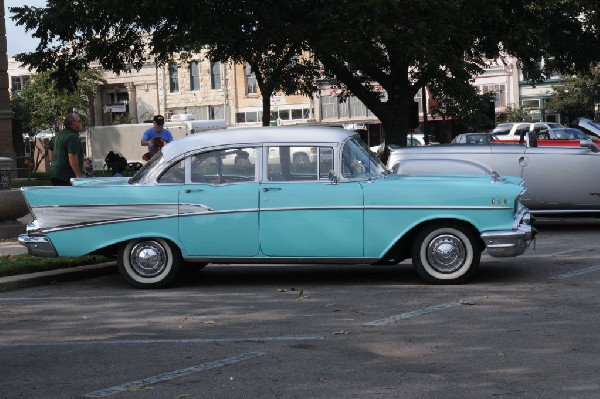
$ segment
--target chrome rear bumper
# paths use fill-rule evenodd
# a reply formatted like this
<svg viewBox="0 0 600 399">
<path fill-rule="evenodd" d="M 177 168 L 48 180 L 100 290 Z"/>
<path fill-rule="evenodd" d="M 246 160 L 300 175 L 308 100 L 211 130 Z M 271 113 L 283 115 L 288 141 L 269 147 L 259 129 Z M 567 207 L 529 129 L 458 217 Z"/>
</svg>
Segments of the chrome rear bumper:
<svg viewBox="0 0 600 399">
<path fill-rule="evenodd" d="M 47 237 L 41 236 L 31 236 L 27 234 L 21 234 L 18 238 L 19 243 L 24 246 L 28 249 L 28 254 L 33 256 L 44 257 L 59 257 L 53 245 Z"/>
</svg>

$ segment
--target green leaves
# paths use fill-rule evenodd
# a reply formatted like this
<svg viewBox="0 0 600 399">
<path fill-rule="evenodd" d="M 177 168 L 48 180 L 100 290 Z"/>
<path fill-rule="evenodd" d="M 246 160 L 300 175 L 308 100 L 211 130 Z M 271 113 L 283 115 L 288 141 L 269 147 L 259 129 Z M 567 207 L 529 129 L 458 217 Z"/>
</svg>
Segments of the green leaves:
<svg viewBox="0 0 600 399">
<path fill-rule="evenodd" d="M 15 93 L 10 101 L 16 119 L 22 120 L 24 133 L 34 134 L 42 130 L 49 129 L 55 131 L 59 130 L 61 122 L 66 114 L 72 110 L 78 110 L 83 111 L 88 109 L 93 100 L 97 86 L 105 82 L 101 71 L 97 69 L 89 69 L 77 73 L 77 83 L 72 92 L 59 86 L 58 80 L 52 78 L 52 74 L 61 74 L 58 70 L 34 75 L 19 93 Z"/>
</svg>

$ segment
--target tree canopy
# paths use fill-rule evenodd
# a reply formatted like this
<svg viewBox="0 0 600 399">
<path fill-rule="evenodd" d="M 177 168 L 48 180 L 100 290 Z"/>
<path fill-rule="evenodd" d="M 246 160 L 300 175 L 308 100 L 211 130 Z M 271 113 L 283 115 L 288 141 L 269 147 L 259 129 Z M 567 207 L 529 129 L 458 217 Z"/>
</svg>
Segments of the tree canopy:
<svg viewBox="0 0 600 399">
<path fill-rule="evenodd" d="M 293 69 L 283 73 L 279 70 L 299 59 L 285 55 L 308 49 L 324 67 L 334 83 L 358 97 L 383 123 L 387 143 L 404 145 L 408 126 L 410 106 L 416 93 L 423 87 L 436 88 L 450 98 L 457 92 L 467 93 L 473 77 L 483 71 L 486 59 L 508 54 L 514 55 L 533 81 L 543 78 L 552 69 L 572 73 L 585 70 L 600 60 L 600 3 L 587 0 L 368 0 L 302 0 L 251 2 L 243 0 L 209 0 L 157 2 L 134 0 L 123 2 L 108 0 L 80 0 L 76 4 L 69 0 L 49 0 L 46 8 L 39 9 L 27 6 L 11 8 L 16 22 L 30 30 L 41 42 L 35 52 L 18 56 L 18 60 L 41 71 L 54 70 L 60 84 L 71 84 L 78 78 L 75 72 L 97 61 L 105 68 L 118 73 L 138 69 L 149 58 L 165 63 L 176 52 L 196 51 L 207 46 L 214 49 L 213 55 L 223 59 L 246 60 L 263 80 L 261 88 L 268 95 L 273 90 L 287 89 L 290 76 L 299 72 Z M 295 78 L 301 85 L 291 88 L 302 91 L 310 81 L 310 63 L 303 66 L 304 78 Z M 543 70 L 536 68 L 541 57 L 547 61 Z"/>
<path fill-rule="evenodd" d="M 32 135 L 43 130 L 58 131 L 67 112 L 74 111 L 84 114 L 91 108 L 96 88 L 105 82 L 102 72 L 96 69 L 78 72 L 77 88 L 71 91 L 58 87 L 56 81 L 50 78 L 51 72 L 47 72 L 39 74 L 34 74 L 21 91 L 14 93 L 11 99 L 11 107 L 14 113 L 14 118 L 22 121 L 23 132 Z"/>
<path fill-rule="evenodd" d="M 585 117 L 594 119 L 597 109 L 600 104 L 600 67 L 593 67 L 589 73 L 576 76 L 567 79 L 560 84 L 554 86 L 554 90 L 547 102 L 547 108 L 554 111 L 561 111 L 566 113 L 573 119 L 580 117 Z"/>
</svg>

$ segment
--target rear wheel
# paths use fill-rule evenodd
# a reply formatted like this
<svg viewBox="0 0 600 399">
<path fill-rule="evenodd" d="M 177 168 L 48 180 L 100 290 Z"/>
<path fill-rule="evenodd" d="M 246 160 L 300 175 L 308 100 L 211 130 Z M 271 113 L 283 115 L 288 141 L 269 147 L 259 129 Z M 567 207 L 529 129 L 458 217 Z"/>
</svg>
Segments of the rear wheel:
<svg viewBox="0 0 600 399">
<path fill-rule="evenodd" d="M 426 227 L 416 235 L 412 248 L 412 263 L 420 277 L 429 282 L 437 284 L 459 284 L 465 282 L 475 273 L 480 261 L 481 251 L 479 242 L 473 232 L 463 226 L 456 224 L 434 224 Z"/>
<path fill-rule="evenodd" d="M 120 248 L 117 260 L 119 271 L 128 283 L 138 288 L 158 288 L 166 286 L 176 278 L 179 272 L 181 265 L 181 256 L 179 250 L 176 246 L 161 238 L 143 238 L 129 241 Z"/>
</svg>

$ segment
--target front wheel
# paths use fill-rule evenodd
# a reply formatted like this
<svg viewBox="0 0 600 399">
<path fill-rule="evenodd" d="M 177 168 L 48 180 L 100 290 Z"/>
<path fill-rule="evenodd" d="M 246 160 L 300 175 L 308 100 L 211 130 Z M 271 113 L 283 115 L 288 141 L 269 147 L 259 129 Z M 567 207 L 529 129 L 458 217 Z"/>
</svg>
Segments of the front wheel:
<svg viewBox="0 0 600 399">
<path fill-rule="evenodd" d="M 166 286 L 176 278 L 179 272 L 181 263 L 181 256 L 178 248 L 172 244 L 161 238 L 144 238 L 129 241 L 119 249 L 117 260 L 119 271 L 128 283 L 138 288 L 158 288 Z"/>
<path fill-rule="evenodd" d="M 455 224 L 435 224 L 426 227 L 417 234 L 412 246 L 412 262 L 417 272 L 425 281 L 436 284 L 460 284 L 465 282 L 475 273 L 480 261 L 481 253 L 480 244 L 475 235 L 470 230 L 463 226 Z"/>
</svg>

